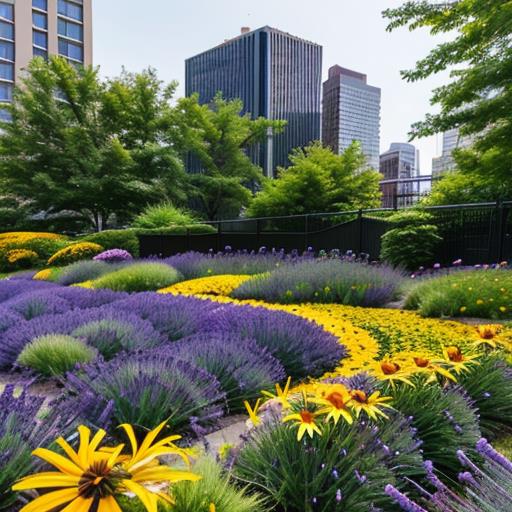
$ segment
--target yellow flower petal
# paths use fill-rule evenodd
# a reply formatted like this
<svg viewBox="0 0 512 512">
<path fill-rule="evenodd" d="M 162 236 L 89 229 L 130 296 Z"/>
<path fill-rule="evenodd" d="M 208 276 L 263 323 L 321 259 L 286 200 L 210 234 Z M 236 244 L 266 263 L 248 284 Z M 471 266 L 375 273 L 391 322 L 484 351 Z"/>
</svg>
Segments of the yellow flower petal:
<svg viewBox="0 0 512 512">
<path fill-rule="evenodd" d="M 78 498 L 61 510 L 61 512 L 89 512 L 90 509 L 93 503 L 93 498 L 86 498 L 78 497 Z"/>
<path fill-rule="evenodd" d="M 17 491 L 33 489 L 60 487 L 70 487 L 77 486 L 80 480 L 80 476 L 73 476 L 56 472 L 45 472 L 26 477 L 21 480 L 12 487 L 13 490 Z"/>
<path fill-rule="evenodd" d="M 91 432 L 90 429 L 83 425 L 79 425 L 78 429 L 80 437 L 80 442 L 78 452 L 78 456 L 80 461 L 80 465 L 82 468 L 86 468 L 88 464 L 88 451 L 90 436 Z"/>
<path fill-rule="evenodd" d="M 34 500 L 22 508 L 20 512 L 48 512 L 77 498 L 78 496 L 78 489 L 65 489 L 52 492 L 39 497 Z"/>
<path fill-rule="evenodd" d="M 148 491 L 142 486 L 137 483 L 130 480 L 122 480 L 122 484 L 130 491 L 134 493 L 141 501 L 147 510 L 147 512 L 158 512 L 157 508 L 158 500 L 157 495 Z"/>
<path fill-rule="evenodd" d="M 122 510 L 113 496 L 109 496 L 101 500 L 98 508 L 98 512 L 122 512 Z"/>
<path fill-rule="evenodd" d="M 132 481 L 139 482 L 157 482 L 162 481 L 171 482 L 175 482 L 183 480 L 194 481 L 200 480 L 202 476 L 186 471 L 175 470 L 167 466 L 158 466 L 153 468 L 147 468 L 139 471 L 133 476 Z"/>
<path fill-rule="evenodd" d="M 58 469 L 62 472 L 69 475 L 77 476 L 81 476 L 86 468 L 87 467 L 80 467 L 64 457 L 63 456 L 46 449 L 42 448 L 38 448 L 32 452 L 33 455 L 49 463 Z"/>
</svg>

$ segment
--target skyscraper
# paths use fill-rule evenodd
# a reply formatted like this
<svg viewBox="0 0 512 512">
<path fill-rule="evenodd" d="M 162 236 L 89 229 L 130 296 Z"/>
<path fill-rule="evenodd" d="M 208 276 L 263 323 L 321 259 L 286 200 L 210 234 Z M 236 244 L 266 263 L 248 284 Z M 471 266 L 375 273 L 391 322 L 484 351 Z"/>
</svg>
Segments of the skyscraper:
<svg viewBox="0 0 512 512">
<path fill-rule="evenodd" d="M 86 65 L 92 65 L 92 0 L 2 0 L 0 4 L 0 102 L 12 102 L 13 85 L 18 81 L 20 75 L 34 56 L 62 55 L 71 62 Z M 7 110 L 0 108 L 0 118 L 9 119 Z"/>
<path fill-rule="evenodd" d="M 379 169 L 380 139 L 380 112 L 381 92 L 379 88 L 368 85 L 366 75 L 335 65 L 329 69 L 328 80 L 323 83 L 322 132 L 322 142 L 336 153 L 341 153 L 354 141 L 359 141 L 367 158 L 368 166 L 375 169 Z"/>
<path fill-rule="evenodd" d="M 470 147 L 474 142 L 474 138 L 470 136 L 461 136 L 458 129 L 455 128 L 443 133 L 443 147 L 441 156 L 432 159 L 432 174 L 435 178 L 444 172 L 455 170 L 456 164 L 452 154 L 454 149 Z"/>
<path fill-rule="evenodd" d="M 288 122 L 284 133 L 276 136 L 269 134 L 267 142 L 252 150 L 251 156 L 255 164 L 260 165 L 267 176 L 273 176 L 276 167 L 288 165 L 288 155 L 293 148 L 304 146 L 320 138 L 322 49 L 319 45 L 270 27 L 266 26 L 253 31 L 244 27 L 240 36 L 186 60 L 186 95 L 198 93 L 201 104 L 210 103 L 219 90 L 226 99 L 242 99 L 245 112 L 256 118 L 261 116 L 271 119 L 282 119 Z"/>
<path fill-rule="evenodd" d="M 414 179 L 419 177 L 420 169 L 419 151 L 412 144 L 404 143 L 392 143 L 389 150 L 380 156 L 380 173 L 384 176 L 381 182 L 382 200 L 382 206 L 385 208 L 392 208 L 408 206 L 414 203 L 418 198 L 420 194 L 420 182 Z"/>
</svg>

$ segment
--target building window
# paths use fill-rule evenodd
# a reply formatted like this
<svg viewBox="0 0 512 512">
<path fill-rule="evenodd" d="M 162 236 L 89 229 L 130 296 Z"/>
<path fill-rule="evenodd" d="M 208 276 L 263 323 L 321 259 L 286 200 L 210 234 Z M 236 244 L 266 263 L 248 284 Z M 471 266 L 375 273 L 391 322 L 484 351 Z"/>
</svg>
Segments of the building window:
<svg viewBox="0 0 512 512">
<path fill-rule="evenodd" d="M 48 49 L 48 38 L 47 33 L 34 30 L 33 33 L 33 44 L 44 49 Z"/>
<path fill-rule="evenodd" d="M 11 21 L 14 21 L 14 8 L 13 4 L 2 2 L 0 2 L 0 17 Z"/>
<path fill-rule="evenodd" d="M 4 83 L 0 83 L 0 101 L 3 102 L 10 102 L 12 101 L 13 89 L 13 85 L 11 84 Z"/>
<path fill-rule="evenodd" d="M 12 116 L 10 112 L 6 109 L 0 109 L 0 121 L 7 122 L 11 122 L 12 120 Z"/>
<path fill-rule="evenodd" d="M 13 64 L 0 62 L 0 79 L 12 81 L 14 81 L 14 66 Z"/>
<path fill-rule="evenodd" d="M 79 24 L 75 23 L 59 18 L 58 23 L 58 31 L 59 35 L 81 41 L 83 41 L 83 26 Z"/>
<path fill-rule="evenodd" d="M 81 21 L 83 20 L 83 6 L 79 4 L 83 2 L 78 3 L 72 2 L 68 0 L 58 0 L 58 13 L 69 18 L 75 19 Z"/>
<path fill-rule="evenodd" d="M 33 53 L 34 57 L 43 57 L 46 61 L 48 58 L 48 54 L 47 50 L 40 48 L 34 47 L 33 49 Z"/>
<path fill-rule="evenodd" d="M 14 61 L 14 43 L 6 41 L 1 41 L 0 39 L 0 59 L 12 61 Z"/>
<path fill-rule="evenodd" d="M 48 15 L 37 12 L 33 12 L 32 15 L 33 26 L 37 27 L 37 28 L 45 30 L 48 28 L 47 23 L 47 16 Z"/>
<path fill-rule="evenodd" d="M 32 6 L 35 8 L 42 10 L 47 11 L 47 0 L 33 0 L 32 2 Z"/>
<path fill-rule="evenodd" d="M 3 21 L 0 21 L 0 37 L 6 39 L 14 40 L 14 26 L 12 23 L 8 23 Z"/>
<path fill-rule="evenodd" d="M 83 62 L 83 46 L 61 39 L 59 39 L 59 54 L 65 57 L 78 61 Z"/>
</svg>

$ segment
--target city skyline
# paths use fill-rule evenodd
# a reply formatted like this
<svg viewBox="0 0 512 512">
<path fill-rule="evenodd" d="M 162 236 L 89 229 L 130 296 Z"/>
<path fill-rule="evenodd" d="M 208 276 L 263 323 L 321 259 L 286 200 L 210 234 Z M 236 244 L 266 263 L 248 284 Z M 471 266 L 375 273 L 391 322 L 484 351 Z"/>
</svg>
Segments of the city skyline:
<svg viewBox="0 0 512 512">
<path fill-rule="evenodd" d="M 420 83 L 410 84 L 401 79 L 399 70 L 410 68 L 443 38 L 430 36 L 426 31 L 411 33 L 404 29 L 389 34 L 385 31 L 386 21 L 380 16 L 383 9 L 401 5 L 401 0 L 342 2 L 335 0 L 319 0 L 312 11 L 310 3 L 303 0 L 281 0 L 279 3 L 263 0 L 256 5 L 248 0 L 233 3 L 226 0 L 220 0 L 214 4 L 201 0 L 191 4 L 174 5 L 168 1 L 152 0 L 150 9 L 143 9 L 133 0 L 110 0 L 106 2 L 94 2 L 94 63 L 101 66 L 101 76 L 114 76 L 120 73 L 123 65 L 130 71 L 139 71 L 151 65 L 157 69 L 160 77 L 165 81 L 178 80 L 180 84 L 176 95 L 185 95 L 185 60 L 238 34 L 242 25 L 253 29 L 268 25 L 321 45 L 324 49 L 323 80 L 327 77 L 327 68 L 336 64 L 368 74 L 368 82 L 382 89 L 382 119 L 380 152 L 385 151 L 393 141 L 407 142 L 407 134 L 412 123 L 420 120 L 432 109 L 429 104 L 432 88 L 446 81 L 446 74 Z M 441 154 L 442 136 L 431 138 L 414 141 L 421 153 L 422 173 L 429 173 L 432 158 Z M 290 16 L 290 12 L 306 14 L 299 16 Z"/>
</svg>

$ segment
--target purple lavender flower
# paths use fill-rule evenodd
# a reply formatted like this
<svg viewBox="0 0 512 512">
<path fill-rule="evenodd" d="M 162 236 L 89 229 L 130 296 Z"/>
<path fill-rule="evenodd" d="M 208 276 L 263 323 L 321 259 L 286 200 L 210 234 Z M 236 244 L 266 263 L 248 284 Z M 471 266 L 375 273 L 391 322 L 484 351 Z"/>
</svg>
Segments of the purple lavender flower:
<svg viewBox="0 0 512 512">
<path fill-rule="evenodd" d="M 392 498 L 400 507 L 400 508 L 406 512 L 427 512 L 427 510 L 418 505 L 412 501 L 404 494 L 390 484 L 385 487 L 386 494 Z"/>
<path fill-rule="evenodd" d="M 512 473 L 512 462 L 508 458 L 497 452 L 485 438 L 481 438 L 478 442 L 476 446 L 478 452 L 483 455 L 497 464 L 501 466 L 509 472 Z"/>
<path fill-rule="evenodd" d="M 92 260 L 98 261 L 102 261 L 108 263 L 117 263 L 129 261 L 133 260 L 133 256 L 127 251 L 122 249 L 111 249 L 103 252 L 95 256 Z"/>
</svg>

